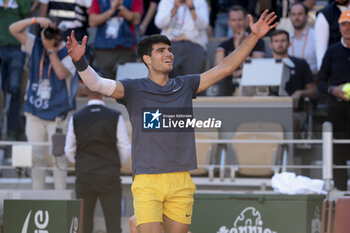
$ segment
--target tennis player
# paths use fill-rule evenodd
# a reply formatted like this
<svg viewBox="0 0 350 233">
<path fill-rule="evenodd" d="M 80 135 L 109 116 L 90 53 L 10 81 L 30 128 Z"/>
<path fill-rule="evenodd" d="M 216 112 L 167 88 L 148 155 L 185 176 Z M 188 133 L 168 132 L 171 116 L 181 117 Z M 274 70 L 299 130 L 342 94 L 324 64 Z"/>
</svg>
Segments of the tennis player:
<svg viewBox="0 0 350 233">
<path fill-rule="evenodd" d="M 194 132 L 169 132 L 165 133 L 147 132 L 143 131 L 142 112 L 143 107 L 159 108 L 192 108 L 192 100 L 196 95 L 234 72 L 247 57 L 257 42 L 261 38 L 270 30 L 276 27 L 278 23 L 272 24 L 276 17 L 274 13 L 268 14 L 268 10 L 265 10 L 258 21 L 254 24 L 253 17 L 249 15 L 251 33 L 242 44 L 215 67 L 201 74 L 186 75 L 169 79 L 168 74 L 172 71 L 174 58 L 170 41 L 166 36 L 158 35 L 152 35 L 140 41 L 137 48 L 138 55 L 148 68 L 149 73 L 147 78 L 133 79 L 128 79 L 117 81 L 100 77 L 88 64 L 84 56 L 87 39 L 86 35 L 80 45 L 76 40 L 73 31 L 67 39 L 67 47 L 70 55 L 83 81 L 91 90 L 111 97 L 124 104 L 127 108 L 132 126 L 132 164 L 134 178 L 132 188 L 137 229 L 139 233 L 161 233 L 163 227 L 165 233 L 187 233 L 191 221 L 193 201 L 193 194 L 196 188 L 190 177 L 189 170 L 197 169 Z M 160 112 L 155 112 L 152 117 L 156 119 L 160 116 Z"/>
</svg>

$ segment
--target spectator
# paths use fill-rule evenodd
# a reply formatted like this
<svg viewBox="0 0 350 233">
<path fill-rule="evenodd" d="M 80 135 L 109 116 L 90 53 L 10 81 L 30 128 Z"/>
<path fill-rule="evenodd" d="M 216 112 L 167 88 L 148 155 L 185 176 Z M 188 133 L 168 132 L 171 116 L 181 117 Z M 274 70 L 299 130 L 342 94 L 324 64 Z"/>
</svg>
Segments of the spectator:
<svg viewBox="0 0 350 233">
<path fill-rule="evenodd" d="M 60 27 L 64 29 L 64 38 L 70 35 L 71 31 L 74 30 L 78 40 L 81 41 L 84 36 L 88 34 L 87 30 L 88 24 L 88 9 L 91 4 L 91 0 L 76 0 L 72 1 L 58 0 L 40 0 L 40 10 L 39 17 L 47 17 L 54 18 L 60 23 Z"/>
<path fill-rule="evenodd" d="M 329 4 L 324 8 L 318 12 L 315 24 L 315 36 L 316 40 L 315 41 L 317 62 L 318 70 L 320 69 L 323 57 L 328 47 L 333 44 L 340 41 L 341 35 L 339 29 L 338 19 L 339 19 L 341 12 L 343 12 L 350 9 L 350 5 L 349 0 L 336 0 Z"/>
<path fill-rule="evenodd" d="M 103 100 L 103 95 L 87 89 L 88 96 L 89 100 L 87 106 L 73 115 L 69 122 L 65 148 L 65 153 L 70 162 L 75 163 L 76 183 L 75 188 L 77 198 L 84 199 L 84 208 L 83 233 L 93 233 L 94 211 L 97 199 L 100 200 L 104 214 L 106 225 L 107 233 L 121 233 L 121 197 L 120 166 L 126 162 L 130 156 L 131 148 L 128 136 L 123 118 L 120 112 L 105 107 Z"/>
<path fill-rule="evenodd" d="M 234 6 L 229 9 L 229 17 L 228 24 L 234 33 L 234 36 L 223 42 L 217 47 L 216 51 L 214 64 L 216 65 L 220 63 L 226 56 L 232 52 L 248 37 L 248 33 L 246 30 L 247 15 L 246 11 L 243 7 L 239 6 Z M 231 96 L 236 86 L 233 85 L 233 78 L 240 78 L 242 73 L 242 66 L 240 66 L 233 74 L 222 80 L 216 84 L 212 88 L 207 90 L 207 95 L 213 95 L 215 96 L 220 95 L 227 96 Z M 260 58 L 264 57 L 265 53 L 265 47 L 264 42 L 261 38 L 255 46 L 249 56 L 255 58 Z M 212 90 L 219 90 L 216 93 Z"/>
<path fill-rule="evenodd" d="M 317 64 L 315 46 L 315 38 L 314 29 L 307 25 L 308 17 L 308 9 L 306 5 L 302 3 L 297 3 L 292 5 L 290 9 L 290 18 L 293 26 L 294 32 L 290 34 L 291 42 L 288 51 L 289 55 L 305 59 L 308 63 L 311 69 L 313 74 L 316 75 L 317 73 Z"/>
<path fill-rule="evenodd" d="M 305 59 L 293 57 L 288 55 L 288 48 L 290 44 L 289 39 L 289 35 L 287 31 L 281 30 L 276 30 L 271 33 L 271 39 L 270 46 L 273 51 L 273 58 L 278 59 L 282 59 L 289 58 L 294 65 L 290 68 L 290 79 L 286 82 L 285 89 L 289 95 L 293 98 L 294 112 L 293 116 L 294 126 L 294 132 L 299 132 L 302 128 L 306 120 L 307 115 L 302 109 L 302 104 L 303 98 L 315 98 L 317 95 L 317 91 L 315 83 L 312 77 L 312 74 L 309 66 Z"/>
<path fill-rule="evenodd" d="M 67 40 L 67 45 L 69 52 L 80 75 L 85 84 L 94 91 L 107 95 L 123 103 L 127 108 L 132 126 L 132 151 L 133 173 L 134 177 L 132 187 L 137 228 L 139 232 L 161 232 L 162 225 L 167 232 L 187 233 L 191 219 L 195 186 L 188 171 L 197 168 L 194 138 L 194 128 L 190 127 L 186 130 L 181 127 L 175 127 L 160 134 L 156 126 L 160 126 L 161 122 L 159 109 L 187 110 L 192 113 L 192 100 L 196 95 L 233 72 L 245 59 L 258 41 L 262 37 L 270 30 L 275 28 L 277 24 L 271 25 L 276 18 L 273 12 L 267 16 L 268 10 L 266 10 L 255 24 L 250 16 L 250 26 L 252 33 L 238 49 L 227 57 L 217 66 L 201 74 L 187 75 L 169 79 L 169 74 L 173 67 L 174 58 L 171 47 L 171 42 L 166 36 L 160 35 L 149 36 L 138 43 L 137 53 L 147 67 L 149 74 L 147 78 L 133 79 L 126 79 L 119 81 L 115 81 L 102 78 L 89 66 L 84 56 L 87 37 L 84 38 L 80 46 L 76 40 L 73 32 Z M 149 112 L 144 107 L 150 108 L 155 112 Z M 148 119 L 150 124 L 144 124 Z"/>
<path fill-rule="evenodd" d="M 229 13 L 228 11 L 232 6 L 237 5 L 244 7 L 245 3 L 241 0 L 211 0 L 210 3 L 210 24 L 211 26 L 214 30 L 214 36 L 217 37 L 232 37 L 233 33 L 231 29 L 228 25 L 227 22 L 229 19 Z"/>
<path fill-rule="evenodd" d="M 340 26 L 341 41 L 335 43 L 328 48 L 323 59 L 321 68 L 319 72 L 319 90 L 326 94 L 326 103 L 329 121 L 333 124 L 333 130 L 334 138 L 339 139 L 350 139 L 350 125 L 349 98 L 345 96 L 345 94 L 342 89 L 345 84 L 350 83 L 350 59 L 349 61 L 350 53 L 350 10 L 342 12 L 338 22 Z M 335 165 L 340 165 L 344 166 L 349 158 L 349 144 L 335 144 L 333 147 L 333 160 Z M 339 190 L 347 190 L 347 184 L 348 178 L 346 169 L 333 169 L 335 187 Z"/>
<path fill-rule="evenodd" d="M 204 70 L 206 62 L 206 45 L 208 41 L 206 30 L 209 22 L 208 7 L 205 0 L 188 0 L 184 1 L 180 0 L 161 0 L 158 9 L 155 19 L 156 25 L 162 30 L 162 34 L 167 36 L 172 41 L 172 51 L 176 59 L 174 62 L 174 68 L 169 77 L 175 77 L 180 75 L 189 74 L 200 73 Z"/>
<path fill-rule="evenodd" d="M 61 36 L 50 19 L 46 18 L 35 18 L 35 17 L 18 21 L 10 25 L 10 30 L 12 34 L 22 45 L 22 49 L 31 57 L 29 81 L 24 108 L 26 119 L 26 132 L 29 142 L 38 142 L 51 141 L 51 137 L 55 132 L 56 128 L 62 128 L 65 133 L 67 125 L 67 116 L 71 110 L 75 107 L 75 84 L 77 87 L 78 78 L 75 74 L 75 70 L 70 57 Z M 45 170 L 42 168 L 47 165 L 46 160 L 46 147 L 42 146 L 33 146 L 33 159 L 32 180 L 33 189 L 44 189 L 45 185 Z M 64 156 L 59 157 L 51 157 L 54 165 L 53 173 L 55 180 L 55 189 L 65 189 L 66 185 L 65 181 L 66 175 L 66 160 Z M 38 37 L 26 32 L 26 29 L 37 22 L 43 30 Z"/>
<path fill-rule="evenodd" d="M 0 58 L 2 61 L 0 65 L 1 78 L 1 87 L 4 93 L 9 93 L 6 98 L 10 98 L 10 106 L 8 116 L 8 124 L 2 126 L 7 128 L 7 135 L 3 135 L 3 139 L 7 137 L 8 140 L 16 140 L 17 138 L 16 132 L 18 128 L 21 105 L 21 89 L 22 73 L 25 59 L 25 55 L 21 50 L 19 41 L 14 38 L 9 31 L 9 27 L 12 23 L 22 19 L 30 12 L 30 0 L 14 0 L 12 1 L 0 1 Z"/>
<path fill-rule="evenodd" d="M 316 0 L 272 0 L 271 3 L 271 8 L 272 10 L 276 10 L 276 15 L 277 13 L 278 18 L 282 17 L 283 12 L 282 14 L 283 8 L 285 6 L 287 6 L 287 10 L 286 13 L 288 13 L 289 6 L 298 3 L 303 3 L 309 8 L 307 9 L 312 9 L 314 6 L 316 2 Z M 284 2 L 285 1 L 287 2 Z"/>
<path fill-rule="evenodd" d="M 144 0 L 143 5 L 144 3 L 144 14 L 143 14 L 141 22 L 139 26 L 140 32 L 140 36 L 144 36 L 145 35 L 147 36 L 160 33 L 160 29 L 155 25 L 154 20 L 157 9 L 158 8 L 159 0 Z"/>
<path fill-rule="evenodd" d="M 96 63 L 106 74 L 108 78 L 115 79 L 116 69 L 117 63 L 133 62 L 136 58 L 135 52 L 134 52 L 136 40 L 136 35 L 135 26 L 139 24 L 143 13 L 143 4 L 142 0 L 93 0 L 89 12 L 89 25 L 92 27 L 98 27 L 94 46 L 96 50 Z"/>
</svg>

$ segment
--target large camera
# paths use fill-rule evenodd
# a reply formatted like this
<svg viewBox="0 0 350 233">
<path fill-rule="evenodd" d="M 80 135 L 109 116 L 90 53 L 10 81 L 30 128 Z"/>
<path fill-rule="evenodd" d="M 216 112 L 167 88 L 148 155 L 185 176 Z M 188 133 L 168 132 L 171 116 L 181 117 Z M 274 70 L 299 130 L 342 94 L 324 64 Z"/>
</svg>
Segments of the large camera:
<svg viewBox="0 0 350 233">
<path fill-rule="evenodd" d="M 50 40 L 60 35 L 61 33 L 61 32 L 58 28 L 46 27 L 48 28 L 44 28 L 43 31 L 44 37 L 49 40 Z"/>
</svg>

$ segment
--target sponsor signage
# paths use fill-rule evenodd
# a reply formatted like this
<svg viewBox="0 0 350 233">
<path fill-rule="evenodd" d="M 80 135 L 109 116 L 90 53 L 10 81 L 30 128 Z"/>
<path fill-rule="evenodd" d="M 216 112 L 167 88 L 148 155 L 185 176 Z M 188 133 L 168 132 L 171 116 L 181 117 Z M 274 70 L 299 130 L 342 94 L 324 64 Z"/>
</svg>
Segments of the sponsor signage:
<svg viewBox="0 0 350 233">
<path fill-rule="evenodd" d="M 247 207 L 238 215 L 233 224 L 233 227 L 221 226 L 217 232 L 218 233 L 250 233 L 277 233 L 277 232 L 265 226 L 260 212 L 256 209 L 253 207 Z"/>
<path fill-rule="evenodd" d="M 235 194 L 217 193 L 198 193 L 194 195 L 194 205 L 192 223 L 189 230 L 194 233 L 198 233 L 202 232 L 209 233 L 297 233 L 320 233 L 321 227 L 321 218 L 320 211 L 322 208 L 322 203 L 325 197 L 324 195 L 293 195 L 271 194 L 243 194 L 239 193 Z"/>
<path fill-rule="evenodd" d="M 82 232 L 81 226 L 82 220 L 82 200 L 4 200 L 4 233 L 16 233 L 14 232 L 23 233 L 78 233 Z"/>
</svg>

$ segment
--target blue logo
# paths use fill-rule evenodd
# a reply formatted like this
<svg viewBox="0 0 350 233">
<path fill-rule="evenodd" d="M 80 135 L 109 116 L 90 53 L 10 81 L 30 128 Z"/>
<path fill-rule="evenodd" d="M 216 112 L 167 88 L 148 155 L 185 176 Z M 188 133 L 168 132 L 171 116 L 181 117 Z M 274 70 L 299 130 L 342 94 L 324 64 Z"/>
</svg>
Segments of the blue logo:
<svg viewBox="0 0 350 233">
<path fill-rule="evenodd" d="M 156 112 L 153 112 L 149 111 L 143 112 L 143 128 L 146 129 L 160 129 L 161 127 L 161 117 L 162 113 L 159 112 L 159 110 L 158 108 Z"/>
</svg>

